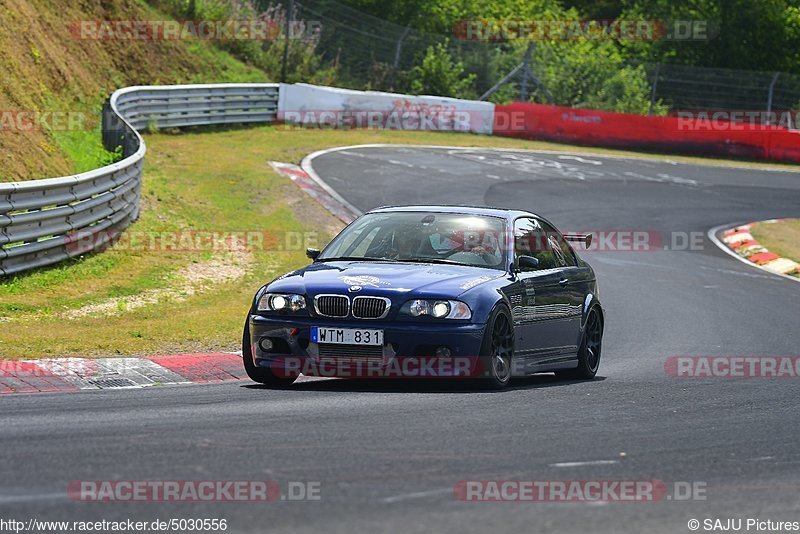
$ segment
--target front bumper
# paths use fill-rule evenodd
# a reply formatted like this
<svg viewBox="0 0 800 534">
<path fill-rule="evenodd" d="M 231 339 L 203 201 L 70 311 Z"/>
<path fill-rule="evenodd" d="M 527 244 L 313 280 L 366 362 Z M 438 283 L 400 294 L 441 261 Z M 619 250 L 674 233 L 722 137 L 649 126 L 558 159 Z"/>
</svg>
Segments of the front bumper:
<svg viewBox="0 0 800 534">
<path fill-rule="evenodd" d="M 399 323 L 375 320 L 327 320 L 316 317 L 268 317 L 250 314 L 249 323 L 251 353 L 256 366 L 272 368 L 276 372 L 339 376 L 420 376 L 424 375 L 448 377 L 473 376 L 479 369 L 479 356 L 485 328 L 484 324 L 463 323 L 445 324 L 423 324 L 412 322 Z M 338 350 L 332 356 L 329 350 L 320 350 L 320 345 L 311 342 L 311 326 L 338 328 L 382 329 L 384 333 L 384 346 L 375 349 L 376 353 L 367 355 L 356 351 L 351 355 Z M 268 338 L 273 346 L 270 351 L 263 350 L 260 343 L 263 338 Z M 449 356 L 436 355 L 436 348 L 447 347 Z"/>
</svg>

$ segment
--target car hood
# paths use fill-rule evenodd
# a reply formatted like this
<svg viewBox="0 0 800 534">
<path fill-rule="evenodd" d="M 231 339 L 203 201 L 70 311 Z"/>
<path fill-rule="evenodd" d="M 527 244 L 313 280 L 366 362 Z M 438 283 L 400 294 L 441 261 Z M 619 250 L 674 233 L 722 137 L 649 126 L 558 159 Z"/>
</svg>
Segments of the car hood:
<svg viewBox="0 0 800 534">
<path fill-rule="evenodd" d="M 346 294 L 351 288 L 361 295 L 406 296 L 423 297 L 456 297 L 466 291 L 494 279 L 504 276 L 504 272 L 497 269 L 454 265 L 390 262 L 335 261 L 337 262 L 318 262 L 296 271 L 288 273 L 268 285 L 268 291 L 306 294 L 312 296 L 323 293 Z"/>
</svg>

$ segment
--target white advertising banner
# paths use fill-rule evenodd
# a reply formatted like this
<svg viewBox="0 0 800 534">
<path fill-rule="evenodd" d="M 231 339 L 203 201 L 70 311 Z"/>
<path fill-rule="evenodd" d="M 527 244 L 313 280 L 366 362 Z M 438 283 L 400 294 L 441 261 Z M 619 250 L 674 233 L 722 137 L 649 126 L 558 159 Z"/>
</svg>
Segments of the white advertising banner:
<svg viewBox="0 0 800 534">
<path fill-rule="evenodd" d="M 412 96 L 401 94 L 343 89 L 303 84 L 281 84 L 279 95 L 278 120 L 307 127 L 344 129 L 363 128 L 415 130 L 426 131 L 457 131 L 492 134 L 495 107 L 492 103 L 433 96 Z"/>
</svg>

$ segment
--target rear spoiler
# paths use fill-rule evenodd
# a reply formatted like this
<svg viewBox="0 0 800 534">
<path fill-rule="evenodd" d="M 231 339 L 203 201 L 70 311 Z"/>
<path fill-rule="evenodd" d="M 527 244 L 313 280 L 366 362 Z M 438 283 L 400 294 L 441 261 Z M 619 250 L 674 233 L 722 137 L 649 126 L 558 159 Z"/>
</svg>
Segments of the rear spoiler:
<svg viewBox="0 0 800 534">
<path fill-rule="evenodd" d="M 592 234 L 563 234 L 564 239 L 568 241 L 575 242 L 580 242 L 584 243 L 586 249 L 590 248 L 592 241 Z"/>
</svg>

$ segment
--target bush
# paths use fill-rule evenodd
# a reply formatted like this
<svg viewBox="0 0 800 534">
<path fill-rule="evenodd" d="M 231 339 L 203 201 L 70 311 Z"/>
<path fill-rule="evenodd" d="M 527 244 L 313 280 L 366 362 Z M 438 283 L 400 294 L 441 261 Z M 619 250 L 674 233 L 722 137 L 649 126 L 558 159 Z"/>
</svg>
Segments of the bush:
<svg viewBox="0 0 800 534">
<path fill-rule="evenodd" d="M 597 93 L 589 96 L 586 102 L 586 106 L 593 109 L 646 115 L 650 112 L 651 86 L 647 78 L 647 74 L 643 66 L 633 67 L 627 66 L 619 69 L 610 77 L 605 80 Z M 653 115 L 667 115 L 668 107 L 659 100 L 653 103 Z"/>
<path fill-rule="evenodd" d="M 411 72 L 411 92 L 415 94 L 425 94 L 463 98 L 476 98 L 472 86 L 475 78 L 474 74 L 466 75 L 463 62 L 454 62 L 445 42 L 428 47 L 420 65 L 414 67 Z"/>
</svg>

